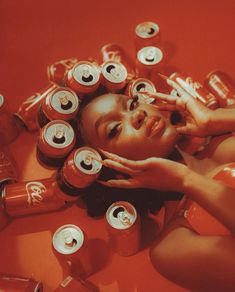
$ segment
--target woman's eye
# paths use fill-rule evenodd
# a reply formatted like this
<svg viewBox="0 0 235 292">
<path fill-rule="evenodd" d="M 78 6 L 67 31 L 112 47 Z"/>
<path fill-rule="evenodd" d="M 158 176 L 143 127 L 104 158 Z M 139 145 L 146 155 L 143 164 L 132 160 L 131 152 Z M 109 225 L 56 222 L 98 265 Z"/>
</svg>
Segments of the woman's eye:
<svg viewBox="0 0 235 292">
<path fill-rule="evenodd" d="M 114 138 L 116 136 L 120 133 L 121 129 L 121 125 L 122 124 L 118 123 L 117 124 L 109 126 L 108 129 L 107 134 L 107 138 L 110 139 Z"/>
<path fill-rule="evenodd" d="M 129 110 L 133 110 L 139 105 L 138 96 L 133 97 L 135 98 L 129 100 L 128 103 L 129 101 L 129 107 L 128 105 Z"/>
</svg>

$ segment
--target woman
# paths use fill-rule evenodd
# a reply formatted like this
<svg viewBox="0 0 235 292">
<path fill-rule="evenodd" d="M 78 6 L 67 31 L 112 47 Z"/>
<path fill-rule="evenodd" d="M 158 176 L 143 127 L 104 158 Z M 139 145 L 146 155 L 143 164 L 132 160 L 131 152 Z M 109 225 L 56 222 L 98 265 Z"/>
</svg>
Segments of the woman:
<svg viewBox="0 0 235 292">
<path fill-rule="evenodd" d="M 196 230 L 180 207 L 166 226 L 155 245 L 150 251 L 150 255 L 153 265 L 158 271 L 171 280 L 189 289 L 204 291 L 235 291 L 235 241 L 233 235 L 235 231 L 235 184 L 231 178 L 233 173 L 229 170 L 230 178 L 224 182 L 220 181 L 220 177 L 226 177 L 227 170 L 231 168 L 231 162 L 235 161 L 235 140 L 231 134 L 235 127 L 234 109 L 221 109 L 214 111 L 209 110 L 195 100 L 171 80 L 166 81 L 178 91 L 180 98 L 162 94 L 156 95 L 169 103 L 156 106 L 138 103 L 138 99 L 131 99 L 125 96 L 108 94 L 96 98 L 86 105 L 82 111 L 79 123 L 80 131 L 85 142 L 92 147 L 99 148 L 107 158 L 103 162 L 104 166 L 111 168 L 129 176 L 125 178 L 113 179 L 101 183 L 109 187 L 136 188 L 146 188 L 163 191 L 176 191 L 188 195 L 181 206 L 187 209 L 194 200 L 209 213 L 207 218 L 214 217 L 220 227 L 217 234 L 209 235 L 205 232 L 200 234 L 200 228 Z M 199 136 L 225 134 L 213 137 L 208 145 L 194 157 L 181 152 L 184 162 L 165 159 L 174 157 L 175 145 L 180 146 L 180 133 L 193 134 Z M 185 112 L 185 125 L 176 128 L 171 122 L 171 110 L 177 110 Z M 211 179 L 217 176 L 217 180 Z"/>
</svg>

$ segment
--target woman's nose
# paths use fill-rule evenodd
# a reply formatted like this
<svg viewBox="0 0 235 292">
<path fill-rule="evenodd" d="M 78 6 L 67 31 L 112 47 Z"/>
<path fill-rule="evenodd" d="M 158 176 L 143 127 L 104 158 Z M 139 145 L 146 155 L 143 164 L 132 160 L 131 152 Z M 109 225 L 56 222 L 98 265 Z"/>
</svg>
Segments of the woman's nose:
<svg viewBox="0 0 235 292">
<path fill-rule="evenodd" d="M 134 128 L 138 130 L 139 128 L 140 130 L 140 128 L 144 122 L 145 118 L 147 115 L 147 113 L 143 110 L 138 109 L 132 112 L 131 121 Z"/>
</svg>

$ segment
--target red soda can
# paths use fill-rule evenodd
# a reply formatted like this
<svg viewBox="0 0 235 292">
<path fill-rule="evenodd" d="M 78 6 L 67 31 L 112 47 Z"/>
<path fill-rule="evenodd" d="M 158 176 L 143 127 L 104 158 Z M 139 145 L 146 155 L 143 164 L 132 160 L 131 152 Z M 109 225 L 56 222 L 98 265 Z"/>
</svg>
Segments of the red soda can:
<svg viewBox="0 0 235 292">
<path fill-rule="evenodd" d="M 149 80 L 145 78 L 136 78 L 138 79 L 134 79 L 128 83 L 127 88 L 126 86 L 125 94 L 133 98 L 138 97 L 138 100 L 143 103 L 151 104 L 155 103 L 155 100 L 157 99 L 152 98 L 142 92 L 156 93 L 156 88 L 152 81 Z"/>
<path fill-rule="evenodd" d="M 5 211 L 10 217 L 14 217 L 27 215 L 32 214 L 37 214 L 59 209 L 63 207 L 66 203 L 64 199 L 60 198 L 54 190 L 55 180 L 51 178 L 49 179 L 44 179 L 35 181 L 31 181 L 16 183 L 9 184 L 4 187 L 2 191 L 2 199 Z"/>
<path fill-rule="evenodd" d="M 102 75 L 102 85 L 105 87 L 107 91 L 115 93 L 119 92 L 124 88 L 127 83 L 127 70 L 124 65 L 116 61 L 107 61 L 102 64 L 101 77 Z"/>
<path fill-rule="evenodd" d="M 19 108 L 17 113 L 14 113 L 14 117 L 15 117 L 17 122 L 21 125 L 23 124 L 29 131 L 39 130 L 39 126 L 37 122 L 37 115 L 39 108 L 39 107 L 42 102 L 50 92 L 51 92 L 58 86 L 54 84 L 50 84 L 50 85 L 39 93 L 36 93 L 31 96 L 22 103 Z"/>
<path fill-rule="evenodd" d="M 45 125 L 41 130 L 38 138 L 37 145 L 37 158 L 40 163 L 44 166 L 51 168 L 57 168 L 63 165 L 66 158 L 71 151 L 75 147 L 76 139 L 74 131 L 71 125 L 65 121 L 59 120 L 54 120 Z"/>
<path fill-rule="evenodd" d="M 42 292 L 43 290 L 43 286 L 41 282 L 34 280 L 36 279 L 22 277 L 20 276 L 12 275 L 4 273 L 0 273 L 0 291 L 9 292 Z"/>
<path fill-rule="evenodd" d="M 64 225 L 57 229 L 53 235 L 52 242 L 53 250 L 55 254 L 61 263 L 64 270 L 69 270 L 72 276 L 85 278 L 91 275 L 92 271 L 91 260 L 87 243 L 87 239 L 86 234 L 77 226 L 72 224 Z"/>
<path fill-rule="evenodd" d="M 73 68 L 68 71 L 67 78 L 66 82 L 67 86 L 74 90 L 74 91 L 80 95 L 90 94 L 95 92 L 98 88 L 100 84 L 100 69 L 98 65 L 94 63 L 86 61 L 79 61 Z"/>
<path fill-rule="evenodd" d="M 198 82 L 193 80 L 192 78 L 177 72 L 176 72 L 169 76 L 169 80 L 170 79 L 174 81 L 180 86 L 188 93 L 207 107 L 211 109 L 217 109 L 219 105 L 217 100 L 215 96 L 206 89 L 202 84 Z"/>
<path fill-rule="evenodd" d="M 55 292 L 71 292 L 75 291 L 80 292 L 97 292 L 100 290 L 96 287 L 89 281 L 81 279 L 76 279 L 70 276 L 68 276 L 60 283 L 59 287 L 56 288 Z"/>
<path fill-rule="evenodd" d="M 137 214 L 136 210 L 133 205 L 125 201 L 120 201 L 112 204 L 108 209 L 106 213 L 107 231 L 108 231 L 109 239 L 110 246 L 114 251 L 123 256 L 129 256 L 137 253 L 140 248 L 140 220 Z"/>
<path fill-rule="evenodd" d="M 88 147 L 82 147 L 72 151 L 64 163 L 63 167 L 61 169 L 58 173 L 58 178 L 59 176 L 58 182 L 60 187 L 63 191 L 65 193 L 77 195 L 79 190 L 86 187 L 90 185 L 99 177 L 101 170 L 102 166 L 101 161 L 102 159 L 100 155 L 95 149 Z"/>
<path fill-rule="evenodd" d="M 138 51 L 142 48 L 144 47 L 151 46 L 159 45 L 160 41 L 160 29 L 157 23 L 149 21 L 145 22 L 143 22 L 138 24 L 135 29 L 135 43 L 136 51 Z"/>
<path fill-rule="evenodd" d="M 127 79 L 130 80 L 134 78 L 136 74 L 135 69 L 135 65 L 134 63 L 124 50 L 122 47 L 117 44 L 114 43 L 110 43 L 105 45 L 101 48 L 102 58 L 103 56 L 103 62 L 110 61 L 115 61 L 124 65 L 127 70 Z"/>
<path fill-rule="evenodd" d="M 74 58 L 69 58 L 71 59 L 67 59 L 58 61 L 47 67 L 47 72 L 49 80 L 54 83 L 61 86 L 64 86 L 66 82 L 66 76 L 69 70 L 72 69 L 75 64 L 78 63 L 78 59 Z"/>
<path fill-rule="evenodd" d="M 17 168 L 16 164 L 13 158 L 7 149 L 3 147 L 0 144 L 0 186 L 3 184 L 17 181 L 18 177 Z"/>
<path fill-rule="evenodd" d="M 15 140 L 18 135 L 19 132 L 15 122 L 10 112 L 9 113 L 9 108 L 7 103 L 4 97 L 0 93 L 0 123 L 1 127 L 0 132 L 0 142 L 2 143 L 6 143 L 6 144 L 10 143 L 14 140 Z"/>
<path fill-rule="evenodd" d="M 38 116 L 38 121 L 39 125 L 41 128 L 47 124 L 49 122 L 53 120 L 63 120 L 72 123 L 74 120 L 76 116 L 79 109 L 79 100 L 75 92 L 72 90 L 68 88 L 60 87 L 61 88 L 57 88 L 50 93 L 42 103 L 39 109 Z"/>
<path fill-rule="evenodd" d="M 204 81 L 204 84 L 208 90 L 216 96 L 218 100 L 220 107 L 225 107 L 227 106 L 235 103 L 235 86 L 231 79 L 223 72 L 219 71 L 215 71 L 210 73 L 209 73 Z"/>
</svg>

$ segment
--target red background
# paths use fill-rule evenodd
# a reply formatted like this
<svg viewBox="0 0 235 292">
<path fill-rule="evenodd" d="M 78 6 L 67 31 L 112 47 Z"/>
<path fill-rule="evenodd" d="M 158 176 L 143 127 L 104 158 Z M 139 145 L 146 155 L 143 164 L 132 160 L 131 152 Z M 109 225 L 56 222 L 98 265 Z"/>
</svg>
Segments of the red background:
<svg viewBox="0 0 235 292">
<path fill-rule="evenodd" d="M 23 0 L 18 1 L 10 0 L 0 0 L 0 91 L 8 101 L 12 112 L 16 111 L 23 100 L 32 94 L 44 88 L 48 83 L 46 71 L 47 65 L 59 60 L 74 57 L 81 59 L 86 59 L 91 56 L 100 60 L 100 49 L 105 43 L 114 42 L 120 44 L 135 59 L 134 38 L 134 30 L 136 25 L 141 22 L 150 20 L 159 23 L 166 55 L 168 71 L 179 70 L 188 74 L 201 82 L 210 70 L 219 69 L 226 72 L 231 76 L 235 78 L 234 54 L 235 50 L 234 29 L 235 25 L 235 2 L 231 0 L 220 1 L 216 0 L 170 0 L 120 1 L 43 0 L 39 1 Z M 62 273 L 61 268 L 51 249 L 51 231 L 63 224 L 71 223 L 79 225 L 87 234 L 94 246 L 97 272 L 89 279 L 99 287 L 101 292 L 123 292 L 180 291 L 184 289 L 171 283 L 154 271 L 148 259 L 148 247 L 155 235 L 157 226 L 155 221 L 150 219 L 145 222 L 148 229 L 146 236 L 145 249 L 135 256 L 126 258 L 120 257 L 110 252 L 105 245 L 107 237 L 104 228 L 104 220 L 87 218 L 84 210 L 75 206 L 64 211 L 18 219 L 14 220 L 4 231 L 0 232 L 0 272 L 6 272 L 35 278 L 44 282 L 45 291 L 52 291 L 62 279 Z M 37 134 L 22 132 L 19 138 L 9 146 L 17 161 L 21 180 L 28 180 L 48 177 L 52 172 L 41 167 L 35 159 L 35 141 Z"/>
</svg>

